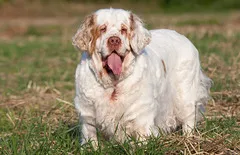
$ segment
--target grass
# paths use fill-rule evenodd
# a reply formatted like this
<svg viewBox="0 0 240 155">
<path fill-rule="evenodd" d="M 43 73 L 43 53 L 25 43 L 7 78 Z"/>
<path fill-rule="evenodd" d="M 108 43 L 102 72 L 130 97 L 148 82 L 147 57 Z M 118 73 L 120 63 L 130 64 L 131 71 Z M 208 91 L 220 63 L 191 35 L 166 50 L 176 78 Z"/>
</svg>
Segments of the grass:
<svg viewBox="0 0 240 155">
<path fill-rule="evenodd" d="M 102 138 L 99 133 L 99 150 L 94 150 L 90 143 L 80 147 L 79 140 L 80 138 L 78 120 L 73 104 L 74 90 L 74 74 L 75 68 L 79 61 L 80 55 L 71 45 L 71 38 L 78 26 L 80 18 L 82 18 L 83 14 L 77 17 L 73 14 L 66 19 L 62 20 L 58 20 L 51 18 L 50 22 L 37 18 L 33 22 L 29 22 L 24 18 L 13 24 L 11 20 L 5 19 L 4 23 L 0 25 L 0 144 L 0 154 L 222 154 L 240 154 L 240 91 L 240 56 L 239 52 L 240 46 L 239 13 L 223 13 L 205 14 L 203 18 L 199 18 L 204 15 L 199 13 L 188 15 L 166 14 L 166 15 L 148 12 L 146 15 L 141 14 L 150 28 L 168 28 L 173 29 L 187 36 L 195 45 L 199 51 L 202 67 L 204 71 L 214 82 L 211 95 L 213 99 L 207 106 L 207 112 L 204 120 L 198 126 L 195 132 L 195 136 L 190 138 L 183 136 L 180 131 L 170 134 L 151 137 L 146 142 L 140 142 L 130 137 L 129 141 L 122 144 L 115 142 L 114 139 L 107 141 Z M 21 20 L 25 21 L 25 25 L 21 26 Z"/>
<path fill-rule="evenodd" d="M 178 26 L 192 25 L 192 26 L 207 25 L 220 25 L 222 24 L 218 21 L 214 19 L 202 20 L 198 20 L 194 19 L 192 20 L 180 21 L 177 23 L 175 24 Z"/>
<path fill-rule="evenodd" d="M 65 122 L 60 121 L 56 127 L 52 126 L 49 122 L 44 122 L 43 118 L 39 117 L 35 117 L 26 121 L 16 122 L 15 126 L 10 128 L 11 134 L 5 134 L 1 141 L 1 153 L 4 154 L 104 154 L 145 154 L 164 154 L 169 153 L 182 154 L 186 153 L 188 154 L 213 152 L 218 153 L 222 152 L 231 153 L 239 151 L 239 143 L 240 133 L 236 118 L 232 117 L 230 118 L 214 119 L 207 119 L 205 124 L 202 124 L 200 130 L 196 132 L 194 137 L 190 138 L 186 138 L 179 133 L 173 133 L 169 135 L 162 135 L 158 137 L 152 137 L 144 142 L 139 142 L 132 138 L 121 145 L 113 140 L 109 141 L 106 141 L 99 137 L 99 150 L 94 150 L 90 142 L 82 146 L 79 145 L 79 132 L 78 124 L 72 127 Z"/>
</svg>

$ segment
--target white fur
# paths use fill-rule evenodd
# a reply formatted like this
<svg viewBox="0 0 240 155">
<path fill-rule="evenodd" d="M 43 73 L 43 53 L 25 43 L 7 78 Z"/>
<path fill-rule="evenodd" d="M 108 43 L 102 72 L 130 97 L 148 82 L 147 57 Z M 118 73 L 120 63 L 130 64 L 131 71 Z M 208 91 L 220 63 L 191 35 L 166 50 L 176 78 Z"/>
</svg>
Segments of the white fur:
<svg viewBox="0 0 240 155">
<path fill-rule="evenodd" d="M 183 131 L 188 134 L 194 127 L 209 98 L 209 91 L 211 84 L 211 80 L 202 73 L 200 65 L 198 51 L 188 39 L 174 31 L 164 29 L 147 31 L 142 25 L 140 20 L 136 25 L 136 29 L 141 29 L 131 39 L 139 35 L 138 41 L 135 42 L 121 36 L 117 30 L 118 26 L 109 26 L 112 28 L 107 30 L 106 34 L 97 40 L 97 45 L 96 52 L 91 55 L 87 52 L 83 52 L 82 58 L 76 70 L 76 89 L 75 106 L 79 114 L 82 125 L 82 144 L 90 139 L 95 141 L 97 140 L 96 131 L 96 127 L 100 131 L 107 137 L 114 137 L 120 141 L 126 140 L 126 135 L 131 135 L 139 137 L 144 137 L 152 134 L 157 136 L 160 129 L 167 132 L 176 129 L 177 125 L 182 125 Z M 106 48 L 105 40 L 113 34 L 119 35 L 124 43 L 121 51 L 126 55 L 125 51 L 129 49 L 131 43 L 132 49 L 128 56 L 128 62 L 125 63 L 125 69 L 117 83 L 113 84 L 112 78 L 106 75 L 101 79 L 98 74 L 102 67 L 99 61 L 99 55 L 109 52 Z M 125 20 L 128 20 L 131 13 L 120 9 L 105 9 L 96 12 L 97 24 L 101 25 L 105 21 L 119 25 L 123 22 L 129 26 L 130 22 Z M 117 92 L 115 100 L 110 100 L 114 89 Z M 146 46 L 144 42 L 151 38 L 151 42 Z M 76 46 L 76 40 L 72 41 Z"/>
</svg>

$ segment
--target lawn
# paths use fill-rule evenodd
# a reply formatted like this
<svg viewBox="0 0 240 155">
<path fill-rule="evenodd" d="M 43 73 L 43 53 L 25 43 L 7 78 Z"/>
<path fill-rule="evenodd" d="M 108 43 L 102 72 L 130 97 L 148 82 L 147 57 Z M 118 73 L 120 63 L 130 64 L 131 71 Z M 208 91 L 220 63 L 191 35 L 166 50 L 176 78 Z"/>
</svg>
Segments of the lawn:
<svg viewBox="0 0 240 155">
<path fill-rule="evenodd" d="M 240 154 L 240 35 L 240 12 L 234 11 L 219 12 L 169 13 L 165 14 L 161 12 L 133 8 L 144 20 L 148 29 L 163 28 L 173 29 L 187 36 L 195 45 L 199 51 L 202 69 L 214 82 L 211 92 L 212 98 L 208 104 L 204 120 L 199 123 L 194 136 L 188 138 L 182 135 L 180 131 L 166 135 L 162 134 L 158 137 L 151 137 L 145 142 L 139 142 L 132 138 L 121 145 L 113 140 L 105 141 L 99 133 L 99 149 L 94 150 L 90 143 L 83 146 L 79 145 L 79 128 L 77 115 L 73 106 L 74 88 L 74 72 L 82 53 L 76 51 L 71 44 L 71 38 L 84 16 L 100 7 L 107 6 L 103 4 L 96 6 L 92 4 L 81 5 L 67 3 L 65 7 L 59 4 L 52 11 L 48 9 L 54 6 L 47 5 L 46 10 L 41 12 L 41 7 L 33 3 L 28 10 L 26 5 L 19 13 L 16 6 L 9 5 L 0 11 L 0 131 L 0 154 L 115 154 L 215 154 Z M 73 9 L 68 11 L 66 6 Z"/>
</svg>

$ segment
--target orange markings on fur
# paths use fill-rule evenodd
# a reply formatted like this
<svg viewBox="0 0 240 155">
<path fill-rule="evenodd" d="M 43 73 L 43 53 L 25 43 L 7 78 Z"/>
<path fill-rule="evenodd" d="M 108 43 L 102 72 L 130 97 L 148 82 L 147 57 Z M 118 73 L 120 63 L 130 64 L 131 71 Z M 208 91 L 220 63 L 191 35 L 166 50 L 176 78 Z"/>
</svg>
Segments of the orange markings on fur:
<svg viewBox="0 0 240 155">
<path fill-rule="evenodd" d="M 90 51 L 89 49 L 90 53 L 91 55 L 95 50 L 96 46 L 96 42 L 98 38 L 99 38 L 101 34 L 98 27 L 96 26 L 94 26 L 91 30 L 91 34 L 92 38 L 91 40 Z"/>
<path fill-rule="evenodd" d="M 95 17 L 96 19 L 95 15 L 91 15 L 87 18 L 90 18 L 88 25 L 88 27 L 92 27 L 93 26 L 95 22 Z"/>
<path fill-rule="evenodd" d="M 166 68 L 165 64 L 163 60 L 161 60 L 164 68 L 164 72 L 166 76 Z"/>
<path fill-rule="evenodd" d="M 103 75 L 101 74 L 103 74 L 101 70 L 99 73 L 99 75 L 101 79 Z"/>
<path fill-rule="evenodd" d="M 123 24 L 121 26 L 121 34 L 127 36 L 128 32 L 127 26 Z"/>
<path fill-rule="evenodd" d="M 105 68 L 101 68 L 103 69 L 99 72 L 99 78 L 102 79 L 105 75 L 106 77 L 108 73 L 107 72 Z"/>
<path fill-rule="evenodd" d="M 110 100 L 114 101 L 117 100 L 117 93 L 116 89 L 114 89 L 111 95 L 111 96 Z"/>
<path fill-rule="evenodd" d="M 90 31 L 94 25 L 95 15 L 92 14 L 92 15 L 87 16 L 84 21 L 83 24 L 82 24 L 80 29 L 75 36 L 74 41 L 79 45 L 77 45 L 79 49 L 84 50 L 85 50 L 89 51 L 88 46 L 89 41 L 91 40 L 91 36 Z"/>
<path fill-rule="evenodd" d="M 130 16 L 130 30 L 133 31 L 134 29 L 134 25 L 135 27 L 134 22 L 134 18 L 132 13 Z"/>
</svg>

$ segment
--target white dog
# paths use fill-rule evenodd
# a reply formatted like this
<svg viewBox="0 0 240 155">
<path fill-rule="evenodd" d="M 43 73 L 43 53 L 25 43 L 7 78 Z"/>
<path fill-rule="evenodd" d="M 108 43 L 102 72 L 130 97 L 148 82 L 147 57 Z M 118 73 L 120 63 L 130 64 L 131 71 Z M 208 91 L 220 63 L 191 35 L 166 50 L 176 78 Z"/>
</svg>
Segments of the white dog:
<svg viewBox="0 0 240 155">
<path fill-rule="evenodd" d="M 82 144 L 91 139 L 97 141 L 96 130 L 98 130 L 107 137 L 114 137 L 121 142 L 126 139 L 127 135 L 135 136 L 138 138 L 145 138 L 150 135 L 158 136 L 160 130 L 167 132 L 176 129 L 177 126 L 181 125 L 184 133 L 190 133 L 204 109 L 204 105 L 208 102 L 211 80 L 202 73 L 200 65 L 198 51 L 188 39 L 174 31 L 163 29 L 149 31 L 143 27 L 142 21 L 134 13 L 120 9 L 101 9 L 86 18 L 73 38 L 73 45 L 79 49 L 84 51 L 80 62 L 76 70 L 75 80 L 76 84 L 76 89 L 75 106 L 80 116 L 80 121 L 82 124 Z"/>
</svg>

